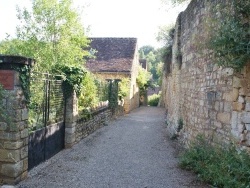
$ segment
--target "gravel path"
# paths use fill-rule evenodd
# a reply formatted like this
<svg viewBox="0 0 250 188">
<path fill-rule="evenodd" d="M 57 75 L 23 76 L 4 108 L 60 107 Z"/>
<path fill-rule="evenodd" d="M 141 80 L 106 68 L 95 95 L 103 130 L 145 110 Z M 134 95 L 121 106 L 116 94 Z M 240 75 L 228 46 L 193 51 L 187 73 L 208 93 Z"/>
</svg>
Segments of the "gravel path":
<svg viewBox="0 0 250 188">
<path fill-rule="evenodd" d="M 108 188 L 168 188 L 206 187 L 197 183 L 195 176 L 191 173 L 178 168 L 178 160 L 175 155 L 175 150 L 170 142 L 166 137 L 166 131 L 164 121 L 164 114 L 165 110 L 161 108 L 149 107 L 142 107 L 135 110 L 129 114 L 119 118 L 108 125 L 98 130 L 80 142 L 72 148 L 64 150 L 49 160 L 30 171 L 27 179 L 16 186 L 19 188 Z"/>
</svg>

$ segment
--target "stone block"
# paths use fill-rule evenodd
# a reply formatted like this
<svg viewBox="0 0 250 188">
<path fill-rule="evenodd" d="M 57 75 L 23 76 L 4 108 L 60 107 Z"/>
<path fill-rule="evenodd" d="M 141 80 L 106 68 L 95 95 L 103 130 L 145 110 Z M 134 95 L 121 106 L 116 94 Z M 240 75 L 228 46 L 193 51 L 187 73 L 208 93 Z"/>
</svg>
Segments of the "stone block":
<svg viewBox="0 0 250 188">
<path fill-rule="evenodd" d="M 28 176 L 28 171 L 24 171 L 21 175 L 21 181 L 26 179 Z"/>
<path fill-rule="evenodd" d="M 5 140 L 17 141 L 20 140 L 20 133 L 19 132 L 15 133 L 13 132 L 7 133 L 9 132 L 0 132 L 0 139 Z"/>
<path fill-rule="evenodd" d="M 224 99 L 229 102 L 232 102 L 237 101 L 237 100 L 239 96 L 239 90 L 235 88 L 232 88 L 234 89 L 230 92 L 226 93 L 223 94 L 223 99 Z"/>
<path fill-rule="evenodd" d="M 248 132 L 245 137 L 245 144 L 248 146 L 250 146 L 250 132 Z"/>
<path fill-rule="evenodd" d="M 219 128 L 219 129 L 223 128 L 222 123 L 220 122 L 214 122 L 215 127 Z"/>
<path fill-rule="evenodd" d="M 241 83 L 241 79 L 235 76 L 233 78 L 233 87 L 236 88 L 241 88 L 242 87 Z"/>
<path fill-rule="evenodd" d="M 232 128 L 231 133 L 233 136 L 233 137 L 237 139 L 237 140 L 240 139 L 240 135 L 237 129 L 233 129 Z"/>
<path fill-rule="evenodd" d="M 246 103 L 245 110 L 245 111 L 250 112 L 250 103 Z"/>
<path fill-rule="evenodd" d="M 221 122 L 226 124 L 230 124 L 231 118 L 230 113 L 226 112 L 222 112 L 224 113 L 218 113 L 217 115 L 217 119 Z"/>
<path fill-rule="evenodd" d="M 28 130 L 29 129 L 25 129 L 21 131 L 20 134 L 21 138 L 25 138 L 28 137 L 28 133 L 29 135 Z"/>
<path fill-rule="evenodd" d="M 0 149 L 0 161 L 11 162 L 15 162 L 20 161 L 20 151 L 18 150 L 14 150 Z"/>
<path fill-rule="evenodd" d="M 246 102 L 249 103 L 250 103 L 250 96 L 249 96 L 245 98 Z"/>
<path fill-rule="evenodd" d="M 243 87 L 245 88 L 240 88 L 239 91 L 239 95 L 244 96 L 248 95 L 247 94 L 247 88 Z"/>
<path fill-rule="evenodd" d="M 10 149 L 15 150 L 21 148 L 23 146 L 23 142 L 21 141 L 11 142 L 7 141 L 5 142 L 4 143 L 4 148 L 6 149 Z"/>
<path fill-rule="evenodd" d="M 235 111 L 232 112 L 231 125 L 231 129 L 237 129 L 238 119 L 238 115 L 239 113 Z"/>
<path fill-rule="evenodd" d="M 15 188 L 15 186 L 9 185 L 2 185 L 1 188 Z"/>
<path fill-rule="evenodd" d="M 72 128 L 65 128 L 65 133 L 68 134 L 73 134 L 77 131 L 76 130 L 75 126 L 70 127 Z"/>
<path fill-rule="evenodd" d="M 76 139 L 75 134 L 65 134 L 65 143 L 70 144 L 74 143 Z"/>
<path fill-rule="evenodd" d="M 245 124 L 246 130 L 250 131 L 250 124 Z"/>
<path fill-rule="evenodd" d="M 245 112 L 241 115 L 243 116 L 241 118 L 243 119 L 241 119 L 243 123 L 249 124 L 250 122 L 250 112 Z"/>
<path fill-rule="evenodd" d="M 29 141 L 29 138 L 28 137 L 23 139 L 24 145 L 28 145 Z"/>
<path fill-rule="evenodd" d="M 232 68 L 223 68 L 221 71 L 221 76 L 224 77 L 230 76 L 234 74 L 234 69 Z"/>
<path fill-rule="evenodd" d="M 18 132 L 19 130 L 19 122 L 14 122 L 16 123 L 11 123 L 10 126 L 10 131 L 13 132 Z"/>
<path fill-rule="evenodd" d="M 243 103 L 245 103 L 245 98 L 243 96 L 239 96 L 238 98 L 238 102 Z"/>
<path fill-rule="evenodd" d="M 238 131 L 239 133 L 243 133 L 245 129 L 246 129 L 245 124 L 239 123 L 238 126 Z"/>
<path fill-rule="evenodd" d="M 28 118 L 28 110 L 29 109 L 25 108 L 23 109 L 22 110 L 22 120 L 27 120 Z"/>
<path fill-rule="evenodd" d="M 22 120 L 22 110 L 14 110 L 13 112 L 12 110 L 11 116 L 13 117 L 13 121 L 18 122 Z"/>
<path fill-rule="evenodd" d="M 28 170 L 28 158 L 25 158 L 23 161 L 23 170 L 24 172 Z"/>
<path fill-rule="evenodd" d="M 231 112 L 232 110 L 232 103 L 230 102 L 224 102 L 224 112 Z"/>
<path fill-rule="evenodd" d="M 244 142 L 246 139 L 246 135 L 247 134 L 243 133 L 241 134 L 240 135 L 240 142 Z"/>
<path fill-rule="evenodd" d="M 14 164 L 3 164 L 1 170 L 1 174 L 3 174 L 5 176 L 15 178 L 22 174 L 23 170 L 23 161 L 20 161 Z"/>
<path fill-rule="evenodd" d="M 220 102 L 216 101 L 214 107 L 216 111 L 220 111 Z"/>
<path fill-rule="evenodd" d="M 0 131 L 5 131 L 6 130 L 8 126 L 7 123 L 3 122 L 0 122 Z"/>
<path fill-rule="evenodd" d="M 22 148 L 21 151 L 21 159 L 23 159 L 27 157 L 28 157 L 28 146 L 26 146 Z"/>
<path fill-rule="evenodd" d="M 233 111 L 240 111 L 244 110 L 245 106 L 245 104 L 237 102 L 233 102 L 232 107 Z"/>
</svg>

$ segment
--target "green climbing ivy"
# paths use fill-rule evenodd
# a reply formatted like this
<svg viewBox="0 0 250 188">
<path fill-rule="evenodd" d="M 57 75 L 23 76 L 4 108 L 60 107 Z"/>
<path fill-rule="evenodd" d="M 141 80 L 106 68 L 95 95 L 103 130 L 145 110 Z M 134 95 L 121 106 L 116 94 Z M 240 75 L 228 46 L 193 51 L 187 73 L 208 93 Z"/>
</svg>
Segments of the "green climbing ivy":
<svg viewBox="0 0 250 188">
<path fill-rule="evenodd" d="M 8 112 L 6 108 L 6 102 L 5 104 L 6 100 L 5 102 L 6 96 L 6 92 L 0 83 L 0 122 L 4 122 L 10 125 L 12 121 L 11 120 L 10 115 L 9 117 Z"/>
<path fill-rule="evenodd" d="M 81 66 L 74 66 L 57 64 L 52 68 L 52 72 L 56 74 L 62 75 L 64 76 L 63 87 L 65 97 L 67 98 L 71 95 L 74 90 L 78 96 L 81 94 L 82 87 L 83 87 L 82 83 L 86 72 Z"/>
<path fill-rule="evenodd" d="M 30 89 L 30 75 L 31 67 L 27 65 L 22 66 L 24 67 L 18 68 L 17 69 L 18 73 L 19 71 L 19 78 L 20 82 L 25 98 L 27 104 L 31 103 L 30 102 L 30 96 L 31 98 Z"/>
</svg>

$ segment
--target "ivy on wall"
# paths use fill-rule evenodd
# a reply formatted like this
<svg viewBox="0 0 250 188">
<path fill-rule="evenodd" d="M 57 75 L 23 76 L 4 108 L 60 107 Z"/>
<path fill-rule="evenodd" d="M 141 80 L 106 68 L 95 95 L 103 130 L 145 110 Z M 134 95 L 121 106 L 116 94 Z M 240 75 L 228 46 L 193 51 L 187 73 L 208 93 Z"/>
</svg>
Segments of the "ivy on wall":
<svg viewBox="0 0 250 188">
<path fill-rule="evenodd" d="M 6 92 L 0 83 L 0 122 L 2 122 L 6 123 L 10 125 L 12 122 L 12 121 L 9 115 L 7 110 L 6 109 L 6 105 L 7 105 L 5 100 L 6 98 Z"/>
</svg>

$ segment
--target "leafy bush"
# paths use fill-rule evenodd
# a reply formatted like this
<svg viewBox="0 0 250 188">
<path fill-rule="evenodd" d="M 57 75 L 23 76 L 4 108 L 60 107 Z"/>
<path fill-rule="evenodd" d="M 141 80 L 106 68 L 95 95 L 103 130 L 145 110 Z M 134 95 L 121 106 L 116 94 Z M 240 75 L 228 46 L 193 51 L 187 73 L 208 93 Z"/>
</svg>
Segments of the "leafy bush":
<svg viewBox="0 0 250 188">
<path fill-rule="evenodd" d="M 65 76 L 63 84 L 64 93 L 66 96 L 66 98 L 72 94 L 72 93 L 74 89 L 78 96 L 80 95 L 82 88 L 82 83 L 85 77 L 86 71 L 82 68 L 84 67 L 79 66 L 63 65 L 57 64 L 52 68 L 52 72 L 57 74 Z"/>
<path fill-rule="evenodd" d="M 125 97 L 129 94 L 130 80 L 129 78 L 124 78 L 120 81 L 122 82 L 119 82 L 119 86 L 118 95 L 120 99 L 124 98 Z"/>
<path fill-rule="evenodd" d="M 238 151 L 235 147 L 231 147 L 225 148 L 217 146 L 213 146 L 209 143 L 202 137 L 198 137 L 194 143 L 181 155 L 180 160 L 180 166 L 185 169 L 192 170 L 197 173 L 199 178 L 215 187 L 222 188 L 222 187 L 239 188 L 250 188 L 250 158 L 249 154 L 245 151 Z"/>
<path fill-rule="evenodd" d="M 157 106 L 160 98 L 160 95 L 158 94 L 154 94 L 150 96 L 149 96 L 148 100 L 148 104 L 151 106 Z"/>
<path fill-rule="evenodd" d="M 221 66 L 233 68 L 236 70 L 240 70 L 250 59 L 250 50 L 249 46 L 250 34 L 250 28 L 249 24 L 250 14 L 250 2 L 245 0 L 233 0 L 230 4 L 231 6 L 227 5 L 227 8 L 225 8 L 225 4 L 218 5 L 213 11 L 217 11 L 212 14 L 218 16 L 215 21 L 216 24 L 210 23 L 208 24 L 214 28 L 212 30 L 213 34 L 209 42 L 209 48 L 213 51 L 217 64 Z"/>
<path fill-rule="evenodd" d="M 87 108 L 92 107 L 99 101 L 98 99 L 97 86 L 95 82 L 95 78 L 92 73 L 88 72 L 87 72 L 81 84 L 81 86 L 82 90 L 80 94 L 78 103 L 79 109 L 80 110 Z"/>
</svg>

